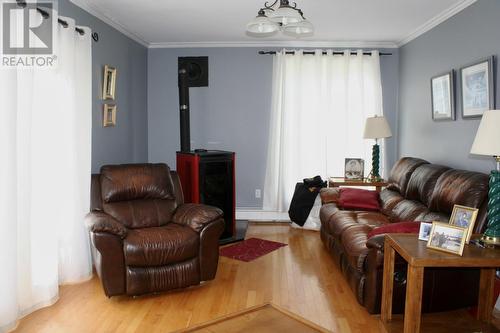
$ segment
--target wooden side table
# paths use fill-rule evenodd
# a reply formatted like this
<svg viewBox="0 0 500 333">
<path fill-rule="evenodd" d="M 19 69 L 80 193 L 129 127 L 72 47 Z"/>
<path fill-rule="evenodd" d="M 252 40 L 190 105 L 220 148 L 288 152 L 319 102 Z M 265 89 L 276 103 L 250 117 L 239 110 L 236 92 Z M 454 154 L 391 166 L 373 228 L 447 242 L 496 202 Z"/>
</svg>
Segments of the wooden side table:
<svg viewBox="0 0 500 333">
<path fill-rule="evenodd" d="M 500 251 L 493 249 L 485 249 L 470 245 L 466 245 L 462 257 L 426 248 L 426 242 L 418 240 L 418 236 L 414 234 L 391 234 L 386 236 L 384 250 L 384 267 L 382 301 L 381 319 L 385 326 L 392 320 L 392 300 L 394 277 L 393 279 L 395 256 L 396 252 L 402 256 L 408 263 L 406 298 L 404 320 L 404 333 L 420 332 L 422 295 L 424 270 L 427 267 L 472 267 L 481 269 L 480 278 L 477 319 L 486 322 L 490 322 L 492 318 L 495 276 L 496 268 L 500 266 Z"/>
<path fill-rule="evenodd" d="M 342 186 L 353 187 L 375 187 L 377 192 L 381 191 L 382 187 L 386 187 L 388 184 L 387 182 L 383 180 L 377 181 L 372 181 L 369 179 L 357 180 L 353 180 L 347 179 L 343 177 L 330 177 L 329 180 L 329 187 L 338 187 Z"/>
</svg>

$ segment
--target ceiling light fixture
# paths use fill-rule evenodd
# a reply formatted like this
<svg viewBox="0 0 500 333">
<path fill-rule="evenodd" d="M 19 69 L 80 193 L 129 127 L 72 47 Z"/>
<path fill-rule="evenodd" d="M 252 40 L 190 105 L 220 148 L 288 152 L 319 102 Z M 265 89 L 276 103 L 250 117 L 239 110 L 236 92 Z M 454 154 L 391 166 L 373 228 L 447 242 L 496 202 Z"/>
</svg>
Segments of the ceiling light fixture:
<svg viewBox="0 0 500 333">
<path fill-rule="evenodd" d="M 313 25 L 305 18 L 301 9 L 297 8 L 297 4 L 295 2 L 291 6 L 288 0 L 275 0 L 270 6 L 268 2 L 264 3 L 264 7 L 259 10 L 257 17 L 247 24 L 247 32 L 252 35 L 258 37 L 266 37 L 276 34 L 280 29 L 284 34 L 296 37 L 309 36 L 313 34 L 314 30 Z"/>
</svg>

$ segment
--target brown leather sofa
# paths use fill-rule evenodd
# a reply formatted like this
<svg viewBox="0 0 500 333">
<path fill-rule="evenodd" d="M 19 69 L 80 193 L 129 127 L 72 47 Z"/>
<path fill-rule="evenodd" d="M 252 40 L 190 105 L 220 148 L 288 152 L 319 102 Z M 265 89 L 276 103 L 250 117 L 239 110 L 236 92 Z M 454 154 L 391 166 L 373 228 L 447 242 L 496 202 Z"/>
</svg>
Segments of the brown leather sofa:
<svg viewBox="0 0 500 333">
<path fill-rule="evenodd" d="M 321 193 L 323 204 L 320 212 L 321 226 L 321 239 L 340 268 L 360 303 L 371 313 L 380 313 L 384 256 L 383 249 L 385 235 L 378 235 L 368 239 L 368 234 L 373 228 L 400 221 L 439 221 L 448 222 L 454 205 L 457 204 L 479 208 L 479 214 L 475 226 L 475 232 L 484 232 L 486 217 L 488 182 L 488 176 L 481 173 L 451 169 L 447 167 L 433 164 L 418 158 L 402 158 L 395 165 L 391 171 L 387 186 L 380 194 L 381 212 L 354 211 L 340 210 L 336 203 L 339 193 L 337 189 L 324 189 Z M 479 272 L 475 269 L 447 269 L 426 269 L 424 275 L 424 286 L 422 311 L 427 312 L 435 312 L 461 308 L 476 304 L 479 285 Z M 393 307 L 394 312 L 400 313 L 404 311 L 407 263 L 400 257 L 396 259 Z"/>
<path fill-rule="evenodd" d="M 177 173 L 170 170 L 166 164 L 132 164 L 128 165 L 103 166 L 100 174 L 92 175 L 91 210 L 85 221 L 90 231 L 93 259 L 96 270 L 102 282 L 105 293 L 108 297 L 125 294 L 132 296 L 191 286 L 215 277 L 218 263 L 219 253 L 218 241 L 224 227 L 223 212 L 218 208 L 194 204 L 184 204 L 183 194 Z"/>
</svg>

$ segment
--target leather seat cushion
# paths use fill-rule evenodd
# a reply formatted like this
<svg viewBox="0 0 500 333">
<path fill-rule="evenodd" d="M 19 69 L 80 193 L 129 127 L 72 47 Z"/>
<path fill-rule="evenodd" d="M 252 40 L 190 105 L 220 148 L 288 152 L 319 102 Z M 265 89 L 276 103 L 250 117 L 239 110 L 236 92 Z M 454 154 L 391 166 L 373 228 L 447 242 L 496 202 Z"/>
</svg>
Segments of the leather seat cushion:
<svg viewBox="0 0 500 333">
<path fill-rule="evenodd" d="M 346 229 L 343 233 L 341 237 L 342 245 L 343 243 L 345 251 L 344 255 L 349 265 L 353 268 L 362 273 L 364 272 L 364 263 L 369 251 L 366 245 L 368 238 L 369 233 L 372 231 L 373 227 L 365 224 L 359 224 Z"/>
<path fill-rule="evenodd" d="M 199 235 L 190 228 L 169 222 L 166 226 L 129 230 L 127 238 L 124 241 L 124 246 L 125 262 L 127 266 L 149 267 L 154 266 L 160 266 L 173 263 L 177 263 L 197 256 L 199 251 Z"/>
<path fill-rule="evenodd" d="M 341 235 L 345 230 L 353 226 L 360 224 L 366 225 L 371 227 L 371 228 L 380 226 L 390 222 L 384 214 L 377 212 L 353 211 L 339 211 L 333 215 L 328 222 L 329 224 L 329 229 L 331 233 L 337 236 Z"/>
<path fill-rule="evenodd" d="M 390 216 L 390 213 L 395 206 L 400 202 L 404 200 L 404 197 L 398 192 L 392 190 L 386 189 L 380 193 L 381 211 L 386 215 Z"/>
</svg>

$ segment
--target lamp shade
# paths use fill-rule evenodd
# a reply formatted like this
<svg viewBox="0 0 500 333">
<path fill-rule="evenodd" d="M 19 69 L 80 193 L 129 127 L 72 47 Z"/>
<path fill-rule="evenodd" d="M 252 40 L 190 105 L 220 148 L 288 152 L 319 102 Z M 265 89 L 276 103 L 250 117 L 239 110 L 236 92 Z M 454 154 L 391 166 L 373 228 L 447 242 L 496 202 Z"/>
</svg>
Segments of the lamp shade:
<svg viewBox="0 0 500 333">
<path fill-rule="evenodd" d="M 381 116 L 376 116 L 374 117 L 367 118 L 365 126 L 364 135 L 364 139 L 378 139 L 391 137 L 392 133 L 388 123 L 385 117 Z"/>
<path fill-rule="evenodd" d="M 494 156 L 500 156 L 500 110 L 489 110 L 484 113 L 471 150 L 471 154 Z"/>
<path fill-rule="evenodd" d="M 289 24 L 283 27 L 283 32 L 287 35 L 289 35 L 295 37 L 299 37 L 307 35 L 312 35 L 314 31 L 314 27 L 308 20 L 304 20 L 299 22 Z"/>
<path fill-rule="evenodd" d="M 279 26 L 277 23 L 270 21 L 267 17 L 263 15 L 259 15 L 253 20 L 249 23 L 247 25 L 247 31 L 253 34 L 271 34 L 276 32 L 279 30 Z"/>
</svg>

